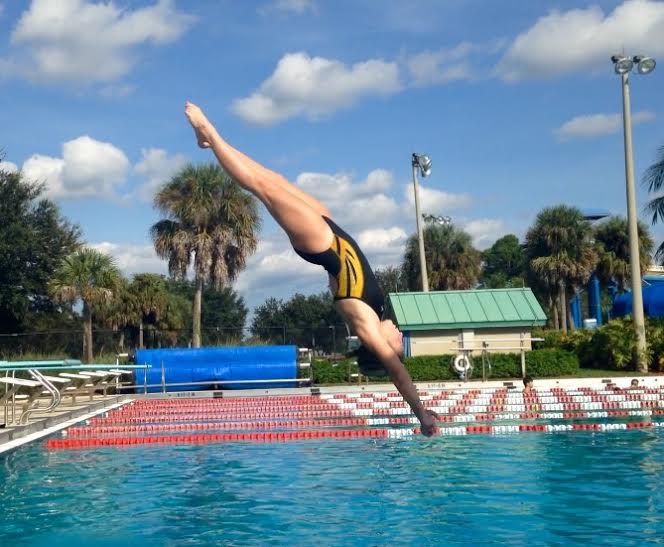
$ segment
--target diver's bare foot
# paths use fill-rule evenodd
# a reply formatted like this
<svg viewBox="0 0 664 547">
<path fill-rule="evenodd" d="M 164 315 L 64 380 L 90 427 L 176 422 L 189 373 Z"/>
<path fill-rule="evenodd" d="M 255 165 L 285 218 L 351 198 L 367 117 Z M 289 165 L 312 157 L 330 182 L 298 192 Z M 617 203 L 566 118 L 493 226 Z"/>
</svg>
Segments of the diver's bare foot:
<svg viewBox="0 0 664 547">
<path fill-rule="evenodd" d="M 185 107 L 185 114 L 195 132 L 199 147 L 204 148 L 209 148 L 214 132 L 214 128 L 202 111 L 198 106 L 188 101 L 187 100 Z"/>
</svg>

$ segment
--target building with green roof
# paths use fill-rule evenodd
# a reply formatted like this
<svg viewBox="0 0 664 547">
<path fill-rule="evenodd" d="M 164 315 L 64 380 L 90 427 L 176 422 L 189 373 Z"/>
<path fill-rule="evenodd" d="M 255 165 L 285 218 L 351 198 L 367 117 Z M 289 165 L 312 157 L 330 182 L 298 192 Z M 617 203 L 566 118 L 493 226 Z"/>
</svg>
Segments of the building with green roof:
<svg viewBox="0 0 664 547">
<path fill-rule="evenodd" d="M 529 288 L 393 293 L 388 294 L 388 312 L 404 335 L 406 356 L 454 354 L 464 351 L 481 351 L 484 347 L 494 352 L 515 352 L 521 349 L 531 349 L 530 334 L 532 328 L 545 325 L 547 318 L 541 306 Z"/>
</svg>

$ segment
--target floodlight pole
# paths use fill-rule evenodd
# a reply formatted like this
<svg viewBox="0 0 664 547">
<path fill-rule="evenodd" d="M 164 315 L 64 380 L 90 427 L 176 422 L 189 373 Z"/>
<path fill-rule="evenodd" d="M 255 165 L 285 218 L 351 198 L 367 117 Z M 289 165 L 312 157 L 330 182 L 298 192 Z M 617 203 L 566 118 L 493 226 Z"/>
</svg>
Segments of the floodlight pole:
<svg viewBox="0 0 664 547">
<path fill-rule="evenodd" d="M 417 178 L 417 171 L 419 167 L 414 156 L 412 164 L 415 208 L 419 247 L 419 255 L 421 272 L 422 292 L 429 292 L 429 287 L 426 263 L 425 251 L 423 235 L 422 216 L 420 211 L 419 192 Z"/>
<path fill-rule="evenodd" d="M 637 369 L 642 372 L 647 372 L 648 366 L 646 352 L 647 347 L 642 292 L 637 214 L 634 175 L 631 112 L 629 84 L 629 73 L 621 74 L 623 105 L 624 146 L 628 225 L 630 260 L 630 268 L 632 291 L 632 311 L 634 326 L 637 338 Z"/>
</svg>

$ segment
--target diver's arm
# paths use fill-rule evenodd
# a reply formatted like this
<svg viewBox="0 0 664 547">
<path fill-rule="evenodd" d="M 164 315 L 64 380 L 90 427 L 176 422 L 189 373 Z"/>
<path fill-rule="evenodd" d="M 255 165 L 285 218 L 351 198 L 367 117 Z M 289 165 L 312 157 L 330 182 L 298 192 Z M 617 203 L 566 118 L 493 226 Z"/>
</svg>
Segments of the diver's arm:
<svg viewBox="0 0 664 547">
<path fill-rule="evenodd" d="M 420 399 L 415 386 L 407 370 L 399 357 L 385 340 L 377 327 L 363 323 L 355 326 L 356 334 L 364 346 L 377 356 L 386 369 L 395 386 L 409 405 L 421 424 L 421 430 L 424 435 L 429 436 L 435 432 L 436 424 L 435 419 L 437 415 L 425 408 Z"/>
</svg>

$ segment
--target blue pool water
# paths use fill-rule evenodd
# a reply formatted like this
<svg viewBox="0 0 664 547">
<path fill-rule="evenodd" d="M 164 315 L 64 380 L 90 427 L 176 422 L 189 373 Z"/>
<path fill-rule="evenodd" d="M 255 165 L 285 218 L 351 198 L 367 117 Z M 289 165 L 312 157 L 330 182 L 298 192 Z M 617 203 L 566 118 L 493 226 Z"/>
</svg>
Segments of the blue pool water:
<svg viewBox="0 0 664 547">
<path fill-rule="evenodd" d="M 48 452 L 36 444 L 0 458 L 0 545 L 35 546 L 85 545 L 192 546 L 223 545 L 423 545 L 463 544 L 554 545 L 578 544 L 609 545 L 638 545 L 664 543 L 664 434 L 662 430 L 591 433 L 533 434 L 384 440 L 356 439 L 264 444 L 243 443 L 113 448 Z"/>
</svg>

